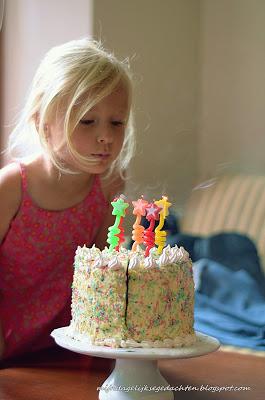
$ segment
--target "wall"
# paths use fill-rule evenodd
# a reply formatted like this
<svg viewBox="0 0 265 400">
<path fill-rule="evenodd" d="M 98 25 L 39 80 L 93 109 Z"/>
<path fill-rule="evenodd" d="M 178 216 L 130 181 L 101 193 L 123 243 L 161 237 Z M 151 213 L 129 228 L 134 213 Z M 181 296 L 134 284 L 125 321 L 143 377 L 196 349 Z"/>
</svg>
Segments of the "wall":
<svg viewBox="0 0 265 400">
<path fill-rule="evenodd" d="M 7 138 L 11 130 L 15 119 L 23 106 L 26 94 L 36 69 L 41 59 L 50 47 L 78 37 L 91 35 L 93 30 L 92 21 L 92 0 L 48 0 L 44 1 L 28 0 L 13 0 L 5 2 L 5 14 L 3 28 L 1 35 L 2 43 L 2 75 L 1 83 L 2 115 L 1 126 L 5 126 L 1 132 L 2 138 L 2 142 L 6 143 Z"/>
<path fill-rule="evenodd" d="M 199 67 L 198 56 L 199 2 L 195 0 L 168 0 L 164 2 L 157 0 L 136 0 L 132 1 L 116 0 L 96 0 L 94 4 L 94 30 L 96 37 L 101 39 L 106 47 L 114 50 L 116 55 L 122 58 L 129 56 L 131 60 L 131 65 L 135 75 L 135 108 L 137 127 L 138 150 L 130 170 L 131 179 L 128 185 L 128 194 L 134 198 L 144 193 L 148 198 L 158 197 L 162 194 L 168 194 L 178 208 L 186 198 L 194 182 L 197 166 L 197 133 L 196 129 L 197 119 L 197 91 Z"/>
<path fill-rule="evenodd" d="M 201 0 L 201 38 L 200 42 L 201 66 L 199 106 L 200 104 L 199 145 L 199 174 L 201 178 L 209 178 L 222 171 L 242 171 L 265 174 L 265 159 L 264 155 L 265 143 L 265 33 L 265 0 Z"/>
</svg>

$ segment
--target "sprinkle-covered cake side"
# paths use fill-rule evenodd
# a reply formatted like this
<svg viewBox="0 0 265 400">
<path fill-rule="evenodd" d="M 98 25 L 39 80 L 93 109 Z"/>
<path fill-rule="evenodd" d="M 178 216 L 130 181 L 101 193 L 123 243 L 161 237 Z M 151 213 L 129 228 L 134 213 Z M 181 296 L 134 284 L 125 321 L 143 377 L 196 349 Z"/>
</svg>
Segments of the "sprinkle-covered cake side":
<svg viewBox="0 0 265 400">
<path fill-rule="evenodd" d="M 174 339 L 175 346 L 184 344 L 188 344 L 195 340 L 193 325 L 194 321 L 193 317 L 194 301 L 194 285 L 193 278 L 190 271 L 191 265 L 189 261 L 184 261 L 167 266 L 169 267 L 167 272 L 169 288 L 169 293 L 171 293 L 171 306 L 168 315 L 168 321 L 167 328 L 164 333 L 167 337 Z M 173 270 L 177 268 L 178 274 Z"/>
<path fill-rule="evenodd" d="M 134 340 L 144 346 L 162 346 L 176 347 L 192 343 L 195 339 L 193 327 L 193 312 L 194 298 L 193 300 L 194 289 L 191 265 L 188 254 L 183 248 L 179 249 L 176 247 L 171 249 L 168 245 L 159 258 L 153 251 L 150 256 L 144 259 L 141 255 L 137 254 L 133 255 L 129 267 L 128 294 L 128 303 L 127 318 L 126 322 L 130 339 Z"/>
<path fill-rule="evenodd" d="M 91 295 L 92 299 L 91 310 L 91 342 L 98 345 L 107 345 L 113 347 L 119 347 L 121 340 L 126 339 L 126 329 L 125 322 L 126 304 L 127 258 L 125 254 L 116 254 L 110 258 L 104 256 L 96 261 L 92 270 L 90 278 L 91 284 Z"/>
<path fill-rule="evenodd" d="M 90 249 L 85 246 L 81 247 L 78 247 L 76 253 L 74 263 L 74 272 L 72 288 L 72 301 L 71 308 L 72 316 L 71 327 L 72 331 L 81 334 L 85 334 L 90 335 L 90 326 L 91 322 L 90 320 L 92 312 L 91 307 L 91 300 L 92 298 L 90 288 L 90 276 L 91 268 L 97 255 L 100 254 L 100 250 L 95 247 Z"/>
<path fill-rule="evenodd" d="M 152 341 L 159 340 L 163 340 L 166 326 L 166 305 L 164 300 L 165 294 L 167 291 L 167 282 L 162 271 L 158 269 L 148 270 L 142 267 L 140 267 L 129 271 L 128 290 L 128 295 L 127 324 L 129 337 L 137 342 L 141 342 L 147 340 Z"/>
</svg>

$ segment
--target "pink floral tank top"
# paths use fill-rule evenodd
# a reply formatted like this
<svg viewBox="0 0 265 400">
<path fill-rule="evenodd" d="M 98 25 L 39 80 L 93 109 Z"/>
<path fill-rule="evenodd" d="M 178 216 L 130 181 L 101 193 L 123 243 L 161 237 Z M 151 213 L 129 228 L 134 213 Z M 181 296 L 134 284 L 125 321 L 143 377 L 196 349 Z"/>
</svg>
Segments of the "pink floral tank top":
<svg viewBox="0 0 265 400">
<path fill-rule="evenodd" d="M 27 191 L 27 180 L 24 166 L 20 164 L 22 185 L 22 199 L 20 207 L 10 226 L 9 230 L 0 247 L 0 317 L 2 322 L 6 347 L 4 357 L 18 355 L 27 351 L 36 350 L 53 344 L 53 340 L 50 336 L 51 331 L 58 327 L 68 325 L 70 321 L 71 287 L 73 275 L 73 264 L 75 252 L 78 245 L 84 245 L 91 246 L 107 212 L 108 204 L 101 190 L 99 175 L 95 175 L 91 190 L 84 200 L 75 206 L 59 211 L 51 211 L 40 208 L 34 203 Z"/>
</svg>

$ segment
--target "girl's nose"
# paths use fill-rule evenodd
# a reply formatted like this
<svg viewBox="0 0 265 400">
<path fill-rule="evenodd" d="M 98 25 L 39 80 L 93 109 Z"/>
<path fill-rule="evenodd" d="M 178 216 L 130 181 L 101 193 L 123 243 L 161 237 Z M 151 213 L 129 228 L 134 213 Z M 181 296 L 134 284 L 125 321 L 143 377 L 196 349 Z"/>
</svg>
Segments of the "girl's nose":
<svg viewBox="0 0 265 400">
<path fill-rule="evenodd" d="M 104 128 L 100 130 L 97 137 L 97 141 L 100 143 L 108 144 L 113 142 L 113 136 L 109 129 L 105 128 L 104 130 Z"/>
</svg>

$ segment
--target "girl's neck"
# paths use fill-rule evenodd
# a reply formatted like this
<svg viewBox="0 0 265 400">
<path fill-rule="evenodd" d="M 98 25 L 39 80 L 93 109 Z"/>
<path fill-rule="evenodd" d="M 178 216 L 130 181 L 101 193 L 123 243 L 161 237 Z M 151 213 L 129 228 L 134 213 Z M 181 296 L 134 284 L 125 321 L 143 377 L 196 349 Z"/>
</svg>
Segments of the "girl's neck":
<svg viewBox="0 0 265 400">
<path fill-rule="evenodd" d="M 40 164 L 42 167 L 44 174 L 44 176 L 51 185 L 55 185 L 61 187 L 61 188 L 65 187 L 70 188 L 69 187 L 79 188 L 82 190 L 83 187 L 87 188 L 92 178 L 92 174 L 82 172 L 78 173 L 69 173 L 61 172 L 52 162 L 48 157 L 42 156 L 40 159 Z"/>
<path fill-rule="evenodd" d="M 50 160 L 43 156 L 39 156 L 27 163 L 25 163 L 26 167 L 27 182 L 28 192 L 31 197 L 38 206 L 45 209 L 54 210 L 66 209 L 79 203 L 85 198 L 90 191 L 93 181 L 93 175 L 84 173 L 77 174 L 59 173 L 58 169 L 54 166 Z"/>
</svg>

